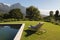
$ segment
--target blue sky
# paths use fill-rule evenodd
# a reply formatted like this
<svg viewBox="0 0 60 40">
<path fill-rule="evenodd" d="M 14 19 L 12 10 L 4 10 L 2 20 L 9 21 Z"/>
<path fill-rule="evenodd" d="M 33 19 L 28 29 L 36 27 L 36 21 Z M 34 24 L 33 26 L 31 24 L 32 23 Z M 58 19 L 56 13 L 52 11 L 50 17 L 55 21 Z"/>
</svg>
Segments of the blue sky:
<svg viewBox="0 0 60 40">
<path fill-rule="evenodd" d="M 40 9 L 51 10 L 57 10 L 58 9 L 59 11 L 60 7 L 60 0 L 0 0 L 0 3 L 4 3 L 9 4 L 19 3 L 24 6 L 27 7 L 32 5 L 35 6 Z"/>
</svg>

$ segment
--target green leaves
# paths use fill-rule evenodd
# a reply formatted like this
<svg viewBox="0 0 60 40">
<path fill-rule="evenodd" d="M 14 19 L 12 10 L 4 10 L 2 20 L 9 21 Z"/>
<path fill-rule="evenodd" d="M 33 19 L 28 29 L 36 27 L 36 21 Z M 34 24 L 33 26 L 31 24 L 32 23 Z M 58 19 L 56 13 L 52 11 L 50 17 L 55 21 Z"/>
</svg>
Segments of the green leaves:
<svg viewBox="0 0 60 40">
<path fill-rule="evenodd" d="M 9 13 L 10 17 L 14 18 L 19 19 L 23 18 L 23 14 L 21 13 L 20 9 L 16 8 L 17 9 L 12 9 Z"/>
<path fill-rule="evenodd" d="M 26 11 L 26 17 L 27 15 L 29 19 L 31 19 L 36 20 L 40 18 L 40 12 L 36 7 L 32 6 L 31 6 L 27 8 Z"/>
</svg>

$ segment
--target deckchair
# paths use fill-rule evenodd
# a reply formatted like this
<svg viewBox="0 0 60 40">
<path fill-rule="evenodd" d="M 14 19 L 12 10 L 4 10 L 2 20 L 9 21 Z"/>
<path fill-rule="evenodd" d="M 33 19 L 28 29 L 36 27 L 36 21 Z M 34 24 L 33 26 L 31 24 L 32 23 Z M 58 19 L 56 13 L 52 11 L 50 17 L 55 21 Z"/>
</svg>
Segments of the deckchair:
<svg viewBox="0 0 60 40">
<path fill-rule="evenodd" d="M 29 30 L 36 31 L 40 30 L 41 28 L 44 23 L 45 22 L 42 22 L 38 23 L 38 24 L 34 26 L 30 25 L 29 28 Z"/>
</svg>

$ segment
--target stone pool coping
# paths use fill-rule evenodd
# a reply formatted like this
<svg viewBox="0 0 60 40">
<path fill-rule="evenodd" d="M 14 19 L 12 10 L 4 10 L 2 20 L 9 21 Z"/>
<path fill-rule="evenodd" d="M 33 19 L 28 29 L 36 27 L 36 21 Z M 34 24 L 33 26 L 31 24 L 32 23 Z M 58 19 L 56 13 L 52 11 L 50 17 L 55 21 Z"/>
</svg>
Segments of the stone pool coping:
<svg viewBox="0 0 60 40">
<path fill-rule="evenodd" d="M 25 25 L 24 22 L 21 27 L 20 26 L 19 30 L 16 35 L 14 39 L 12 40 L 21 40 L 22 33 Z"/>
</svg>

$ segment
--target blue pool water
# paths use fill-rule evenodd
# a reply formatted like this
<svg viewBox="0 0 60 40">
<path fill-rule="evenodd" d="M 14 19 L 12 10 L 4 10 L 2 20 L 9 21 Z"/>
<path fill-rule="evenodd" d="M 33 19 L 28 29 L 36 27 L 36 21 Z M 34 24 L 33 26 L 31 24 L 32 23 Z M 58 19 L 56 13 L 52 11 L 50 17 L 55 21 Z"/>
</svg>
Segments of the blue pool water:
<svg viewBox="0 0 60 40">
<path fill-rule="evenodd" d="M 17 26 L 19 25 L 4 25 L 0 26 L 0 40 L 13 40 L 16 35 L 16 33 L 17 33 L 21 25 L 20 24 L 19 28 Z M 14 26 L 15 26 L 15 27 L 14 28 Z"/>
</svg>

